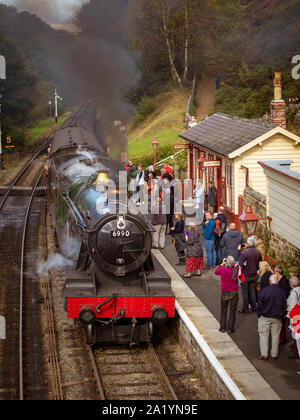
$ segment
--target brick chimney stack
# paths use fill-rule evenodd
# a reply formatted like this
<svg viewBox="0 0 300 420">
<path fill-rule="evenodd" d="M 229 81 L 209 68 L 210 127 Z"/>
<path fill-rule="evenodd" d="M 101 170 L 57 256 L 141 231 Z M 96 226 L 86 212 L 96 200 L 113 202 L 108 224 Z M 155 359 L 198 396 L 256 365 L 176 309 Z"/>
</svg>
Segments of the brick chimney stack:
<svg viewBox="0 0 300 420">
<path fill-rule="evenodd" d="M 275 125 L 279 126 L 285 129 L 287 128 L 286 115 L 286 104 L 284 100 L 282 98 L 282 92 L 281 73 L 277 72 L 275 73 L 274 86 L 274 99 L 271 103 L 271 123 Z"/>
</svg>

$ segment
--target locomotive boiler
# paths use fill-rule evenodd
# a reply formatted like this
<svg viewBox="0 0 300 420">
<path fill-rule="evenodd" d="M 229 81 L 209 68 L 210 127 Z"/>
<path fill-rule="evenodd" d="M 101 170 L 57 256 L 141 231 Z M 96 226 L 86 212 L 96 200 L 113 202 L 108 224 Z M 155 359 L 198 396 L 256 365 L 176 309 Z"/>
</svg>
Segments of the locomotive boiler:
<svg viewBox="0 0 300 420">
<path fill-rule="evenodd" d="M 151 251 L 153 228 L 145 216 L 127 201 L 127 192 L 119 181 L 119 174 L 123 169 L 119 163 L 109 158 L 104 140 L 95 136 L 96 108 L 90 103 L 82 107 L 67 120 L 54 136 L 49 161 L 49 186 L 52 220 L 61 254 L 71 262 L 64 271 L 65 285 L 63 295 L 64 304 L 69 319 L 80 323 L 86 330 L 88 344 L 109 342 L 137 344 L 151 341 L 154 325 L 161 325 L 175 316 L 175 298 L 172 292 L 170 278 Z"/>
</svg>

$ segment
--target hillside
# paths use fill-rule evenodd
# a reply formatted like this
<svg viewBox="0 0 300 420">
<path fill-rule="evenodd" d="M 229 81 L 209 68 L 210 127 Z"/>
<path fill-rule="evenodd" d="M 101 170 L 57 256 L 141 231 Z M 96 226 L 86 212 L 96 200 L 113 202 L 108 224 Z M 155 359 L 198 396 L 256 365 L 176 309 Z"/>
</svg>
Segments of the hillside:
<svg viewBox="0 0 300 420">
<path fill-rule="evenodd" d="M 134 161 L 148 159 L 153 160 L 153 156 L 152 141 L 155 136 L 160 144 L 160 152 L 170 153 L 174 152 L 173 145 L 179 143 L 178 134 L 185 130 L 185 112 L 190 90 L 186 89 L 182 90 L 173 88 L 170 92 L 159 95 L 156 98 L 158 105 L 157 109 L 136 127 L 132 126 L 129 131 L 129 158 Z"/>
<path fill-rule="evenodd" d="M 244 13 L 247 18 L 248 24 L 251 26 L 259 26 L 263 24 L 266 19 L 273 11 L 286 5 L 286 0 L 258 0 L 260 1 L 254 0 L 242 0 L 241 3 L 244 8 Z"/>
</svg>

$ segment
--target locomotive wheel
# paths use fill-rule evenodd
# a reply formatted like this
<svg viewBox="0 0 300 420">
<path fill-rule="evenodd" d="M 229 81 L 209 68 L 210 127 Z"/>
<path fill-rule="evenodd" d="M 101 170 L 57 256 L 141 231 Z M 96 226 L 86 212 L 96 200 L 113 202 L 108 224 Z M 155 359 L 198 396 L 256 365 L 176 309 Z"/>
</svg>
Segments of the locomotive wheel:
<svg viewBox="0 0 300 420">
<path fill-rule="evenodd" d="M 92 345 L 93 343 L 93 326 L 92 324 L 88 324 L 90 325 L 86 326 L 86 335 L 87 343 L 88 345 Z"/>
</svg>

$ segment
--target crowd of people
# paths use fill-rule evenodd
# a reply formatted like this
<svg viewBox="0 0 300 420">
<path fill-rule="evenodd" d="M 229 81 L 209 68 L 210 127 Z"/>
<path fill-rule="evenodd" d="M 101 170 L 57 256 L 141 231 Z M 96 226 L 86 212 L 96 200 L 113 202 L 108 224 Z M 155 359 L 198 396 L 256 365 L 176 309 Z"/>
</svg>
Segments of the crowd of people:
<svg viewBox="0 0 300 420">
<path fill-rule="evenodd" d="M 298 95 L 297 97 L 289 98 L 289 105 L 296 105 L 300 104 L 300 99 Z"/>
<path fill-rule="evenodd" d="M 299 360 L 300 350 L 300 270 L 296 268 L 290 268 L 289 279 L 285 277 L 283 268 L 279 266 L 272 268 L 266 260 L 265 246 L 261 239 L 252 236 L 245 241 L 243 234 L 239 231 L 235 223 L 228 224 L 224 206 L 217 208 L 218 198 L 216 189 L 213 183 L 209 183 L 207 193 L 207 202 L 204 206 L 205 188 L 200 179 L 194 191 L 194 207 L 197 218 L 189 218 L 187 224 L 183 214 L 174 214 L 174 188 L 171 183 L 173 179 L 173 169 L 168 164 L 164 164 L 158 175 L 151 164 L 145 172 L 141 165 L 136 166 L 130 161 L 127 168 L 129 177 L 132 184 L 132 197 L 137 206 L 144 202 L 144 185 L 147 184 L 148 196 L 152 211 L 151 222 L 155 230 L 153 234 L 153 249 L 164 249 L 166 242 L 166 235 L 171 235 L 178 257 L 177 266 L 186 266 L 186 273 L 182 276 L 187 280 L 193 277 L 201 277 L 203 270 L 213 270 L 216 276 L 221 276 L 221 311 L 220 332 L 233 334 L 235 330 L 237 311 L 241 314 L 256 313 L 258 317 L 258 326 L 260 353 L 260 360 L 266 360 L 270 357 L 274 360 L 278 359 L 280 345 L 287 342 L 289 330 L 293 340 L 293 354 L 289 357 Z M 153 188 L 158 186 L 160 193 L 152 200 Z M 238 311 L 239 295 L 239 288 L 241 288 L 242 306 Z M 204 253 L 205 249 L 207 259 L 205 264 Z M 271 347 L 269 350 L 269 341 L 271 335 Z M 168 209 L 164 203 L 169 202 Z M 204 212 L 204 207 L 209 209 Z M 168 200 L 164 198 L 169 195 Z M 204 236 L 204 247 L 202 236 Z"/>
<path fill-rule="evenodd" d="M 151 222 L 155 230 L 153 234 L 153 248 L 165 248 L 166 235 L 172 233 L 172 229 L 174 225 L 174 209 L 175 191 L 174 186 L 170 184 L 174 180 L 173 169 L 169 164 L 164 163 L 158 171 L 152 163 L 145 171 L 141 164 L 135 166 L 131 160 L 125 167 L 128 173 L 128 181 L 130 193 L 130 197 L 132 201 L 137 207 L 145 205 L 151 207 Z"/>
<path fill-rule="evenodd" d="M 221 311 L 220 332 L 234 334 L 237 312 L 241 314 L 257 313 L 260 351 L 260 360 L 268 360 L 269 354 L 274 361 L 278 358 L 280 345 L 287 342 L 289 330 L 293 339 L 293 353 L 290 358 L 299 360 L 300 348 L 300 288 L 299 269 L 294 267 L 290 269 L 289 278 L 285 277 L 283 268 L 279 265 L 273 270 L 266 260 L 263 241 L 255 237 L 249 237 L 245 244 L 243 236 L 234 223 L 227 225 L 224 208 L 220 207 L 217 213 L 213 214 L 208 210 L 205 214 L 205 220 L 203 224 L 204 241 L 206 250 L 207 260 L 206 269 L 214 269 L 214 274 L 221 277 Z M 204 268 L 204 254 L 201 242 L 200 232 L 193 224 L 185 228 L 183 215 L 176 215 L 177 222 L 174 228 L 175 245 L 179 260 L 178 265 L 186 265 L 186 274 L 182 275 L 186 279 L 196 276 L 201 276 L 201 272 Z M 242 300 L 242 308 L 238 310 L 239 296 L 239 287 L 241 288 Z M 271 334 L 271 347 L 269 350 L 269 342 Z"/>
<path fill-rule="evenodd" d="M 188 113 L 186 115 L 186 123 L 189 129 L 190 128 L 191 128 L 197 125 L 198 124 L 196 118 Z"/>
</svg>

